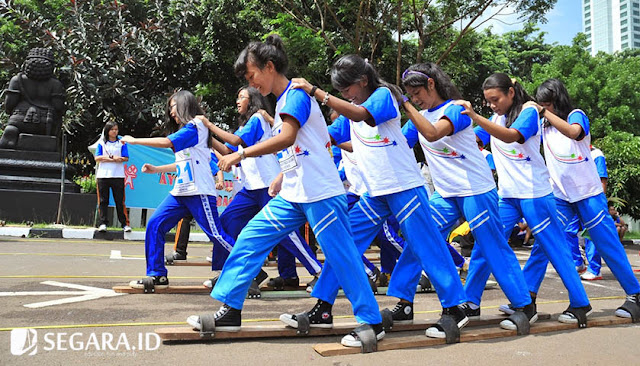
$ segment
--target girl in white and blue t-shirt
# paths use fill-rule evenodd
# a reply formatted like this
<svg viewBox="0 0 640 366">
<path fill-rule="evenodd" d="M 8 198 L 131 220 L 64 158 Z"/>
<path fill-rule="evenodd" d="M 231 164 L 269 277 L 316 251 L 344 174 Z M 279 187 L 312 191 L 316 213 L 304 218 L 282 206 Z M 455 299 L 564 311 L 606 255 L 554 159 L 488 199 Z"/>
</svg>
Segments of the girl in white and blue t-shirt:
<svg viewBox="0 0 640 366">
<path fill-rule="evenodd" d="M 517 259 L 504 237 L 498 209 L 498 196 L 493 176 L 485 158 L 477 147 L 471 119 L 463 113 L 464 107 L 454 104 L 454 100 L 461 99 L 460 93 L 450 79 L 435 63 L 411 65 L 403 74 L 403 84 L 409 96 L 423 110 L 419 112 L 408 101 L 403 104 L 410 119 L 402 128 L 410 146 L 420 143 L 433 179 L 435 190 L 430 199 L 431 212 L 442 236 L 446 238 L 460 217 L 465 217 L 476 241 L 473 253 L 481 253 L 502 289 L 515 308 L 526 313 L 535 314 L 535 308 L 526 287 L 526 283 Z M 418 281 L 421 269 L 415 256 L 402 254 L 398 263 L 398 268 L 392 278 L 387 294 L 401 299 L 397 306 L 397 317 L 402 318 L 402 309 L 413 302 L 413 289 Z M 467 310 L 467 315 L 480 316 L 479 303 L 471 301 Z M 501 326 L 511 329 L 514 323 L 507 320 Z M 472 259 L 470 266 L 476 265 Z"/>
<path fill-rule="evenodd" d="M 211 157 L 209 131 L 202 121 L 195 117 L 204 113 L 193 94 L 187 91 L 180 91 L 168 98 L 166 116 L 166 128 L 170 133 L 167 137 L 145 138 L 135 138 L 131 136 L 124 136 L 121 140 L 127 143 L 162 148 L 172 148 L 175 154 L 175 163 L 159 166 L 144 164 L 142 171 L 146 173 L 176 173 L 175 183 L 171 192 L 156 209 L 147 224 L 145 239 L 145 252 L 147 264 L 147 273 L 156 287 L 162 288 L 168 286 L 167 272 L 164 254 L 165 235 L 184 217 L 190 213 L 214 245 L 221 245 L 232 248 L 234 240 L 221 229 L 217 211 L 217 194 L 213 175 L 209 165 Z M 144 288 L 145 279 L 129 283 L 133 288 Z"/>
<path fill-rule="evenodd" d="M 568 93 L 563 83 L 556 79 L 548 79 L 537 88 L 536 97 L 539 104 L 538 111 L 543 118 L 542 133 L 546 162 L 550 175 L 559 217 L 565 225 L 577 214 L 584 228 L 588 230 L 591 238 L 598 251 L 607 264 L 627 295 L 625 303 L 615 311 L 615 315 L 632 319 L 636 322 L 640 321 L 640 285 L 629 262 L 625 251 L 618 237 L 614 223 L 608 211 L 607 202 L 598 172 L 590 151 L 591 136 L 589 128 L 589 120 L 583 111 L 572 107 Z M 531 255 L 524 270 L 530 286 L 540 286 L 547 264 L 547 259 L 542 252 L 536 239 Z"/>
<path fill-rule="evenodd" d="M 118 136 L 119 128 L 117 122 L 111 121 L 106 123 L 100 140 L 96 149 L 95 159 L 98 164 L 96 170 L 97 190 L 100 222 L 99 231 L 105 232 L 108 224 L 107 209 L 109 201 L 109 189 L 113 195 L 118 218 L 125 232 L 131 232 L 125 201 L 125 173 L 124 162 L 128 161 L 129 157 L 127 145 L 122 142 Z"/>
<path fill-rule="evenodd" d="M 569 293 L 570 305 L 558 320 L 562 322 L 577 323 L 586 327 L 586 317 L 591 311 L 589 300 L 573 265 L 570 252 L 564 240 L 564 233 L 561 225 L 556 216 L 556 206 L 549 179 L 549 172 L 540 153 L 540 137 L 539 116 L 535 106 L 523 104 L 531 99 L 519 83 L 513 82 L 509 76 L 503 73 L 490 75 L 483 83 L 483 90 L 485 98 L 495 113 L 490 120 L 475 113 L 469 102 L 463 101 L 456 102 L 466 108 L 462 113 L 467 115 L 477 124 L 476 133 L 485 144 L 490 141 L 498 176 L 499 214 L 502 220 L 505 240 L 508 237 L 514 225 L 524 217 L 536 239 L 536 242 L 549 259 L 558 273 Z M 473 251 L 470 267 L 465 287 L 469 301 L 479 305 L 486 281 L 491 271 L 483 252 Z M 526 280 L 534 301 L 538 288 L 531 281 Z M 512 307 L 502 308 L 506 313 L 513 313 L 514 303 Z M 525 312 L 532 322 L 535 318 L 535 305 L 533 314 Z"/>
<path fill-rule="evenodd" d="M 351 228 L 360 253 L 364 252 L 389 216 L 394 215 L 398 220 L 406 241 L 404 252 L 414 253 L 434 286 L 443 308 L 443 319 L 435 326 L 427 330 L 427 336 L 446 337 L 441 321 L 448 321 L 458 329 L 450 329 L 456 333 L 468 323 L 468 319 L 460 305 L 465 303 L 464 291 L 455 266 L 447 248 L 433 221 L 424 179 L 419 170 L 412 150 L 408 146 L 400 125 L 401 116 L 398 99 L 402 100 L 399 89 L 382 81 L 372 65 L 357 55 L 349 55 L 341 58 L 332 66 L 331 77 L 333 87 L 341 92 L 346 101 L 330 95 L 301 78 L 299 86 L 341 114 L 331 125 L 330 133 L 336 144 L 351 141 L 361 174 L 367 191 L 349 213 Z M 311 295 L 323 301 L 333 303 L 338 292 L 340 275 L 326 265 Z M 281 319 L 289 324 L 286 313 Z"/>
<path fill-rule="evenodd" d="M 271 183 L 280 173 L 280 166 L 275 154 L 247 158 L 238 165 L 238 172 L 244 188 L 237 192 L 233 200 L 221 215 L 220 219 L 223 229 L 232 237 L 237 238 L 243 228 L 271 199 L 268 190 Z M 272 137 L 270 124 L 263 116 L 259 110 L 266 108 L 260 94 L 254 87 L 243 87 L 238 91 L 237 104 L 240 125 L 236 132 L 232 134 L 207 121 L 205 123 L 211 131 L 226 143 L 226 146 L 214 140 L 214 146 L 223 156 L 267 140 Z M 301 262 L 313 277 L 320 273 L 322 266 L 297 228 L 280 242 L 278 248 L 278 269 L 280 277 L 272 279 L 276 288 L 282 288 L 286 285 L 297 287 L 299 282 L 296 270 L 295 257 Z M 221 270 L 228 256 L 228 252 L 221 252 L 214 249 L 212 270 Z"/>
<path fill-rule="evenodd" d="M 276 35 L 269 35 L 265 42 L 251 42 L 239 56 L 234 66 L 237 75 L 242 76 L 263 95 L 273 94 L 277 96 L 276 110 L 272 138 L 220 158 L 219 167 L 224 170 L 248 158 L 276 153 L 282 172 L 271 185 L 270 190 L 279 192 L 242 230 L 234 247 L 211 294 L 213 298 L 223 302 L 223 306 L 213 315 L 216 331 L 236 331 L 240 329 L 242 309 L 246 293 L 252 279 L 259 271 L 264 259 L 276 243 L 285 238 L 288 234 L 308 221 L 326 258 L 322 273 L 329 269 L 337 274 L 336 285 L 342 287 L 347 297 L 351 301 L 356 321 L 365 324 L 343 339 L 343 345 L 360 347 L 361 343 L 357 334 L 362 331 L 375 332 L 379 341 L 384 335 L 381 316 L 351 235 L 344 190 L 329 151 L 331 144 L 324 118 L 317 102 L 302 90 L 293 89 L 294 84 L 285 75 L 288 63 L 282 40 Z M 326 304 L 320 303 L 314 308 L 318 317 L 330 320 L 331 316 Z M 193 326 L 201 329 L 206 321 L 201 321 L 202 316 L 191 316 L 186 320 Z M 315 324 L 309 319 L 311 326 L 327 326 L 327 324 Z"/>
</svg>

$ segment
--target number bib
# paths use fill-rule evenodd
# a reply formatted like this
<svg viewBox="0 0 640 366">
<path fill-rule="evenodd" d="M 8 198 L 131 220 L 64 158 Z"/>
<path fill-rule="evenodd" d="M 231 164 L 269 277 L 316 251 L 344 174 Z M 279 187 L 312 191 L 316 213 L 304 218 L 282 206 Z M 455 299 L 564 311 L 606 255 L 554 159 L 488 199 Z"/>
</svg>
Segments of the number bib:
<svg viewBox="0 0 640 366">
<path fill-rule="evenodd" d="M 176 162 L 176 167 L 177 173 L 176 182 L 174 188 L 178 194 L 184 194 L 197 191 L 195 183 L 195 176 L 193 168 L 193 162 L 191 158 L 185 158 Z"/>
<path fill-rule="evenodd" d="M 277 158 L 281 168 L 282 172 L 287 172 L 296 169 L 298 165 L 294 148 L 295 147 L 291 146 L 276 153 Z M 273 127 L 272 132 L 273 136 L 275 136 L 281 132 L 282 124 L 281 121 L 278 125 Z"/>
</svg>

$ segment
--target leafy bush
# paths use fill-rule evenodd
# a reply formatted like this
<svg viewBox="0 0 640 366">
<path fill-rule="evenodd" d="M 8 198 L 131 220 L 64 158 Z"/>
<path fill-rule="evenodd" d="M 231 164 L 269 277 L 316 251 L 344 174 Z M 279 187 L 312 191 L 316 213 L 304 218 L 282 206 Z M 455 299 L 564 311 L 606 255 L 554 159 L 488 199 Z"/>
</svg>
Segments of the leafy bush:
<svg viewBox="0 0 640 366">
<path fill-rule="evenodd" d="M 97 186 L 95 174 L 90 174 L 90 175 L 78 177 L 74 178 L 74 182 L 80 186 L 81 188 L 81 193 L 96 193 L 97 191 Z"/>
</svg>

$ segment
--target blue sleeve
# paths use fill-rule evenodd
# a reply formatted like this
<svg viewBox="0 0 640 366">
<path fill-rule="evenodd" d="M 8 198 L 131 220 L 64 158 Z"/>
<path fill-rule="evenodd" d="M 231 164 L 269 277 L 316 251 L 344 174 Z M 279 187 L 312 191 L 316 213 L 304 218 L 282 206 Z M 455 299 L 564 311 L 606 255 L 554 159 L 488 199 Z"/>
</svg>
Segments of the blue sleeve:
<svg viewBox="0 0 640 366">
<path fill-rule="evenodd" d="M 349 120 L 345 117 L 341 115 L 328 127 L 328 131 L 331 137 L 335 140 L 336 144 L 340 144 L 351 140 L 350 131 L 350 124 Z"/>
<path fill-rule="evenodd" d="M 598 173 L 601 178 L 608 178 L 608 173 L 606 164 L 606 160 L 604 156 L 600 156 L 594 159 L 594 160 Z"/>
<path fill-rule="evenodd" d="M 398 116 L 399 110 L 394 106 L 393 99 L 394 98 L 389 89 L 380 87 L 373 92 L 369 97 L 361 106 L 365 108 L 372 116 L 376 125 L 381 124 Z"/>
<path fill-rule="evenodd" d="M 238 148 L 238 147 L 228 143 L 225 143 L 225 147 L 226 146 L 231 150 L 235 152 L 237 152 Z"/>
<path fill-rule="evenodd" d="M 237 130 L 234 134 L 242 139 L 242 140 L 247 146 L 251 146 L 257 143 L 262 137 L 264 133 L 262 128 L 260 119 L 254 116 L 247 121 L 243 128 Z"/>
<path fill-rule="evenodd" d="M 103 154 L 103 148 L 101 143 L 100 142 L 97 146 L 95 156 L 102 156 Z"/>
<path fill-rule="evenodd" d="M 213 175 L 217 174 L 217 173 L 219 170 L 218 165 L 217 167 L 218 161 L 218 160 L 215 154 L 213 153 L 211 153 L 210 167 Z"/>
<path fill-rule="evenodd" d="M 474 132 L 478 138 L 482 141 L 483 145 L 487 145 L 490 141 L 490 134 L 480 126 L 476 126 L 475 128 L 474 126 Z"/>
<path fill-rule="evenodd" d="M 444 115 L 453 125 L 454 130 L 452 134 L 459 132 L 471 125 L 471 120 L 469 116 L 461 113 L 464 109 L 464 107 L 457 105 L 451 105 L 446 108 Z"/>
<path fill-rule="evenodd" d="M 121 156 L 124 157 L 129 157 L 128 149 L 128 145 L 127 144 L 123 144 L 121 147 Z"/>
<path fill-rule="evenodd" d="M 493 156 L 492 154 L 488 154 L 486 157 L 487 162 L 491 170 L 496 170 L 495 164 L 494 161 Z"/>
<path fill-rule="evenodd" d="M 530 107 L 522 110 L 519 115 L 510 127 L 517 130 L 523 137 L 525 141 L 536 134 L 538 132 L 539 124 L 539 117 L 537 111 L 534 107 Z"/>
<path fill-rule="evenodd" d="M 345 171 L 343 167 L 338 170 L 341 181 L 343 181 L 347 180 Z"/>
<path fill-rule="evenodd" d="M 336 146 L 332 145 L 331 147 L 331 151 L 333 158 L 334 164 L 338 167 L 342 158 L 342 153 L 340 148 Z"/>
<path fill-rule="evenodd" d="M 166 137 L 172 142 L 174 152 L 180 151 L 193 146 L 197 145 L 198 141 L 198 133 L 197 126 L 193 123 L 188 123 L 178 131 Z"/>
<path fill-rule="evenodd" d="M 583 131 L 583 136 L 587 136 L 589 133 L 590 126 L 589 125 L 589 121 L 587 117 L 584 113 L 580 112 L 575 112 L 570 114 L 567 122 L 570 124 L 578 124 L 582 127 Z"/>
<path fill-rule="evenodd" d="M 415 145 L 419 140 L 419 133 L 413 122 L 409 119 L 402 128 L 402 132 L 405 137 L 410 148 L 413 148 Z"/>
<path fill-rule="evenodd" d="M 301 129 L 307 121 L 310 115 L 311 104 L 310 97 L 304 90 L 300 89 L 292 89 L 288 91 L 285 107 L 284 106 L 280 112 L 280 115 L 288 115 L 294 118 L 298 121 Z"/>
</svg>

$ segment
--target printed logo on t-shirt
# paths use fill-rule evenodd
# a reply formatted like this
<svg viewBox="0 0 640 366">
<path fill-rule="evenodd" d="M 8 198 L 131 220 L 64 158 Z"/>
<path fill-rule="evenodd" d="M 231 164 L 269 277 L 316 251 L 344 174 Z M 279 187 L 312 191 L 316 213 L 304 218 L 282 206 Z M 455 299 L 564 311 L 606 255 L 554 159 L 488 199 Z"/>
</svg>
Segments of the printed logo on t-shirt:
<svg viewBox="0 0 640 366">
<path fill-rule="evenodd" d="M 427 144 L 422 141 L 420 141 L 421 146 L 427 151 L 431 154 L 437 157 L 453 159 L 466 159 L 466 156 L 464 154 L 460 154 L 455 150 L 449 150 L 446 146 L 442 149 L 437 149 Z"/>
<path fill-rule="evenodd" d="M 388 136 L 382 137 L 379 133 L 371 137 L 366 137 L 358 133 L 358 132 L 355 128 L 351 130 L 356 135 L 357 139 L 361 142 L 366 146 L 373 147 L 379 147 L 396 146 L 397 144 L 396 140 L 391 141 L 391 140 Z"/>
<path fill-rule="evenodd" d="M 562 163 L 569 164 L 574 164 L 583 163 L 590 160 L 588 157 L 583 157 L 581 154 L 572 152 L 572 153 L 565 155 L 561 155 L 553 151 L 553 150 L 547 140 L 545 144 L 548 150 L 555 159 L 556 160 Z"/>
<path fill-rule="evenodd" d="M 518 151 L 514 148 L 510 149 L 505 149 L 500 146 L 497 143 L 496 146 L 501 154 L 511 160 L 518 161 L 531 161 L 531 160 L 530 156 L 526 156 L 521 152 Z"/>
</svg>

